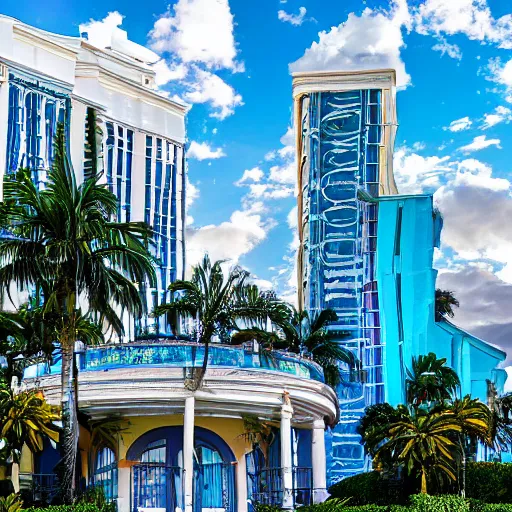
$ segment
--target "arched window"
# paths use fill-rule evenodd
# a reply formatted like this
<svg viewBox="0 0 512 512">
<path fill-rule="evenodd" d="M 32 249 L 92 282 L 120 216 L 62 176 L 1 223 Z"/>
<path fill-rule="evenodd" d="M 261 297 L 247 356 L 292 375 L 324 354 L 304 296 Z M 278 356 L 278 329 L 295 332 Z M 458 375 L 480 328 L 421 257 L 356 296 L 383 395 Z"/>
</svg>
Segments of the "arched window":
<svg viewBox="0 0 512 512">
<path fill-rule="evenodd" d="M 110 501 L 117 498 L 117 463 L 113 450 L 107 447 L 104 447 L 97 451 L 94 473 L 94 486 L 102 488 L 106 499 Z"/>
</svg>

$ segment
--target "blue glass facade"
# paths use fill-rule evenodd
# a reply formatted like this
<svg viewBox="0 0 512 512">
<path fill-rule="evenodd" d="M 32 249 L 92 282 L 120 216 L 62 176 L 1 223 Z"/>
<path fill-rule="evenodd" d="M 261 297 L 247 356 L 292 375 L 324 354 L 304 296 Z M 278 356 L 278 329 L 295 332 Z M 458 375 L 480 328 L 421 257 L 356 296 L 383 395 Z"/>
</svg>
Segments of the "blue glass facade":
<svg viewBox="0 0 512 512">
<path fill-rule="evenodd" d="M 106 122 L 105 161 L 105 168 L 108 188 L 119 200 L 117 216 L 117 221 L 122 222 L 127 222 L 131 220 L 132 185 L 131 187 L 132 175 L 133 149 L 134 141 L 134 131 L 116 123 L 109 121 Z"/>
<path fill-rule="evenodd" d="M 68 129 L 69 111 L 69 96 L 64 92 L 52 87 L 48 84 L 16 72 L 10 72 L 9 79 L 8 127 L 6 153 L 7 157 L 6 166 L 6 173 L 13 173 L 22 168 L 32 169 L 34 180 L 42 187 L 46 179 L 46 174 L 52 165 L 54 148 L 53 142 L 58 122 L 62 122 Z"/>
<path fill-rule="evenodd" d="M 178 251 L 178 187 L 184 194 L 182 163 L 179 158 L 182 149 L 172 142 L 165 139 L 150 135 L 145 135 L 145 180 L 144 221 L 154 229 L 154 239 L 153 254 L 158 262 L 156 289 L 145 289 L 149 307 L 153 308 L 168 299 L 167 290 L 169 284 L 177 279 Z M 164 317 L 158 320 L 145 318 L 144 329 L 165 334 L 172 334 L 173 326 L 167 324 Z"/>
<path fill-rule="evenodd" d="M 375 268 L 378 206 L 371 200 L 379 195 L 379 173 L 383 132 L 382 91 L 377 89 L 362 89 L 340 92 L 316 92 L 301 96 L 302 148 L 301 188 L 302 216 L 302 299 L 306 310 L 317 311 L 329 308 L 335 310 L 339 321 L 331 327 L 340 342 L 351 349 L 361 361 L 362 369 L 359 378 L 340 387 L 341 419 L 328 441 L 330 445 L 328 462 L 331 482 L 365 469 L 367 464 L 356 428 L 366 405 L 384 401 L 383 352 L 380 329 L 378 289 Z"/>
</svg>

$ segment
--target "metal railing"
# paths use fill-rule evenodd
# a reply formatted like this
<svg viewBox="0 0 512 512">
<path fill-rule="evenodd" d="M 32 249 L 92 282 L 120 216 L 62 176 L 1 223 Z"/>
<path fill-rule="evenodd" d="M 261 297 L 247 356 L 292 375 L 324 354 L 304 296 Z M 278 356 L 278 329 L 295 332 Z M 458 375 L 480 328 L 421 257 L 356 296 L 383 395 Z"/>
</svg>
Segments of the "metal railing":
<svg viewBox="0 0 512 512">
<path fill-rule="evenodd" d="M 21 473 L 20 478 L 21 482 L 26 481 L 25 485 L 22 483 L 23 488 L 26 484 L 25 492 L 30 492 L 30 498 L 33 503 L 44 504 L 51 504 L 59 492 L 59 484 L 57 475 L 53 473 L 45 474 L 40 473 L 36 474 L 25 474 Z"/>
<path fill-rule="evenodd" d="M 283 502 L 283 491 L 282 482 L 283 468 L 263 468 L 252 476 L 252 490 L 250 498 L 254 504 L 262 504 L 276 506 L 281 506 Z M 292 486 L 293 506 L 310 505 L 312 502 L 312 469 L 308 467 L 292 467 L 292 473 L 293 477 L 292 482 Z"/>
<path fill-rule="evenodd" d="M 161 508 L 173 511 L 179 509 L 184 510 L 182 468 L 158 463 L 135 464 L 131 469 L 132 473 L 132 487 L 133 491 L 132 510 L 136 512 L 140 509 L 151 508 Z"/>
<path fill-rule="evenodd" d="M 228 512 L 236 512 L 236 506 L 235 466 L 229 463 L 209 463 L 205 464 L 196 465 L 194 476 L 194 510 L 213 509 Z"/>
</svg>

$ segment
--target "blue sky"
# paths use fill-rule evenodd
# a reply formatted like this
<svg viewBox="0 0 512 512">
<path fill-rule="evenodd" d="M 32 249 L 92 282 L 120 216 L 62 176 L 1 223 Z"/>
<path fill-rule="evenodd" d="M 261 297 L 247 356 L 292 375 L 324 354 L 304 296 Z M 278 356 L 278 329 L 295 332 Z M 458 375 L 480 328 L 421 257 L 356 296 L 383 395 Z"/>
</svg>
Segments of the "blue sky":
<svg viewBox="0 0 512 512">
<path fill-rule="evenodd" d="M 511 195 L 512 147 L 512 3 L 508 0 L 398 0 L 394 1 L 310 0 L 178 0 L 170 5 L 160 0 L 139 2 L 112 0 L 73 2 L 66 0 L 2 0 L 2 12 L 44 29 L 74 36 L 85 29 L 92 40 L 120 25 L 132 40 L 149 47 L 163 58 L 156 66 L 161 89 L 194 105 L 188 117 L 190 198 L 189 219 L 189 260 L 193 262 L 206 249 L 215 258 L 228 258 L 249 268 L 264 286 L 274 285 L 285 297 L 293 297 L 295 175 L 290 127 L 292 114 L 290 69 L 303 70 L 396 67 L 400 89 L 397 96 L 399 126 L 395 150 L 395 174 L 401 193 L 432 193 L 446 220 L 441 249 L 435 256 L 440 286 L 454 290 L 462 304 L 455 321 L 472 332 L 506 348 L 512 347 L 512 199 Z"/>
</svg>

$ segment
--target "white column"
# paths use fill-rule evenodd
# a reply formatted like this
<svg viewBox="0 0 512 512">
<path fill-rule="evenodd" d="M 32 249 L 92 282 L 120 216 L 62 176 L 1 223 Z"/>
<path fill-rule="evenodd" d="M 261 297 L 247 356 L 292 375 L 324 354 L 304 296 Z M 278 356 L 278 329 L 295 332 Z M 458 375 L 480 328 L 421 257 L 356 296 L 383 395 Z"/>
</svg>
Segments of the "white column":
<svg viewBox="0 0 512 512">
<path fill-rule="evenodd" d="M 118 512 L 130 512 L 131 494 L 131 487 L 130 483 L 131 475 L 131 467 L 118 467 L 118 493 L 117 506 Z"/>
<path fill-rule="evenodd" d="M 313 503 L 320 503 L 326 500 L 328 496 L 326 488 L 326 461 L 325 438 L 325 425 L 324 420 L 317 420 L 313 423 L 312 432 L 312 472 L 313 494 Z"/>
<path fill-rule="evenodd" d="M 245 454 L 240 457 L 237 463 L 236 472 L 236 483 L 237 487 L 236 491 L 237 495 L 237 508 L 238 512 L 247 512 L 247 485 L 246 462 Z"/>
<path fill-rule="evenodd" d="M 184 423 L 183 454 L 184 486 L 184 500 L 185 512 L 192 512 L 193 506 L 193 461 L 194 439 L 194 414 L 195 400 L 193 395 L 185 399 Z"/>
<path fill-rule="evenodd" d="M 15 463 L 12 464 L 11 475 L 11 481 L 13 485 L 15 491 L 17 494 L 20 490 L 20 482 L 19 469 L 19 465 Z"/>
<path fill-rule="evenodd" d="M 281 444 L 281 456 L 282 478 L 283 500 L 282 508 L 286 509 L 293 509 L 293 484 L 292 461 L 292 440 L 291 421 L 293 410 L 287 393 L 284 396 L 284 402 L 281 409 L 280 436 Z"/>
</svg>

